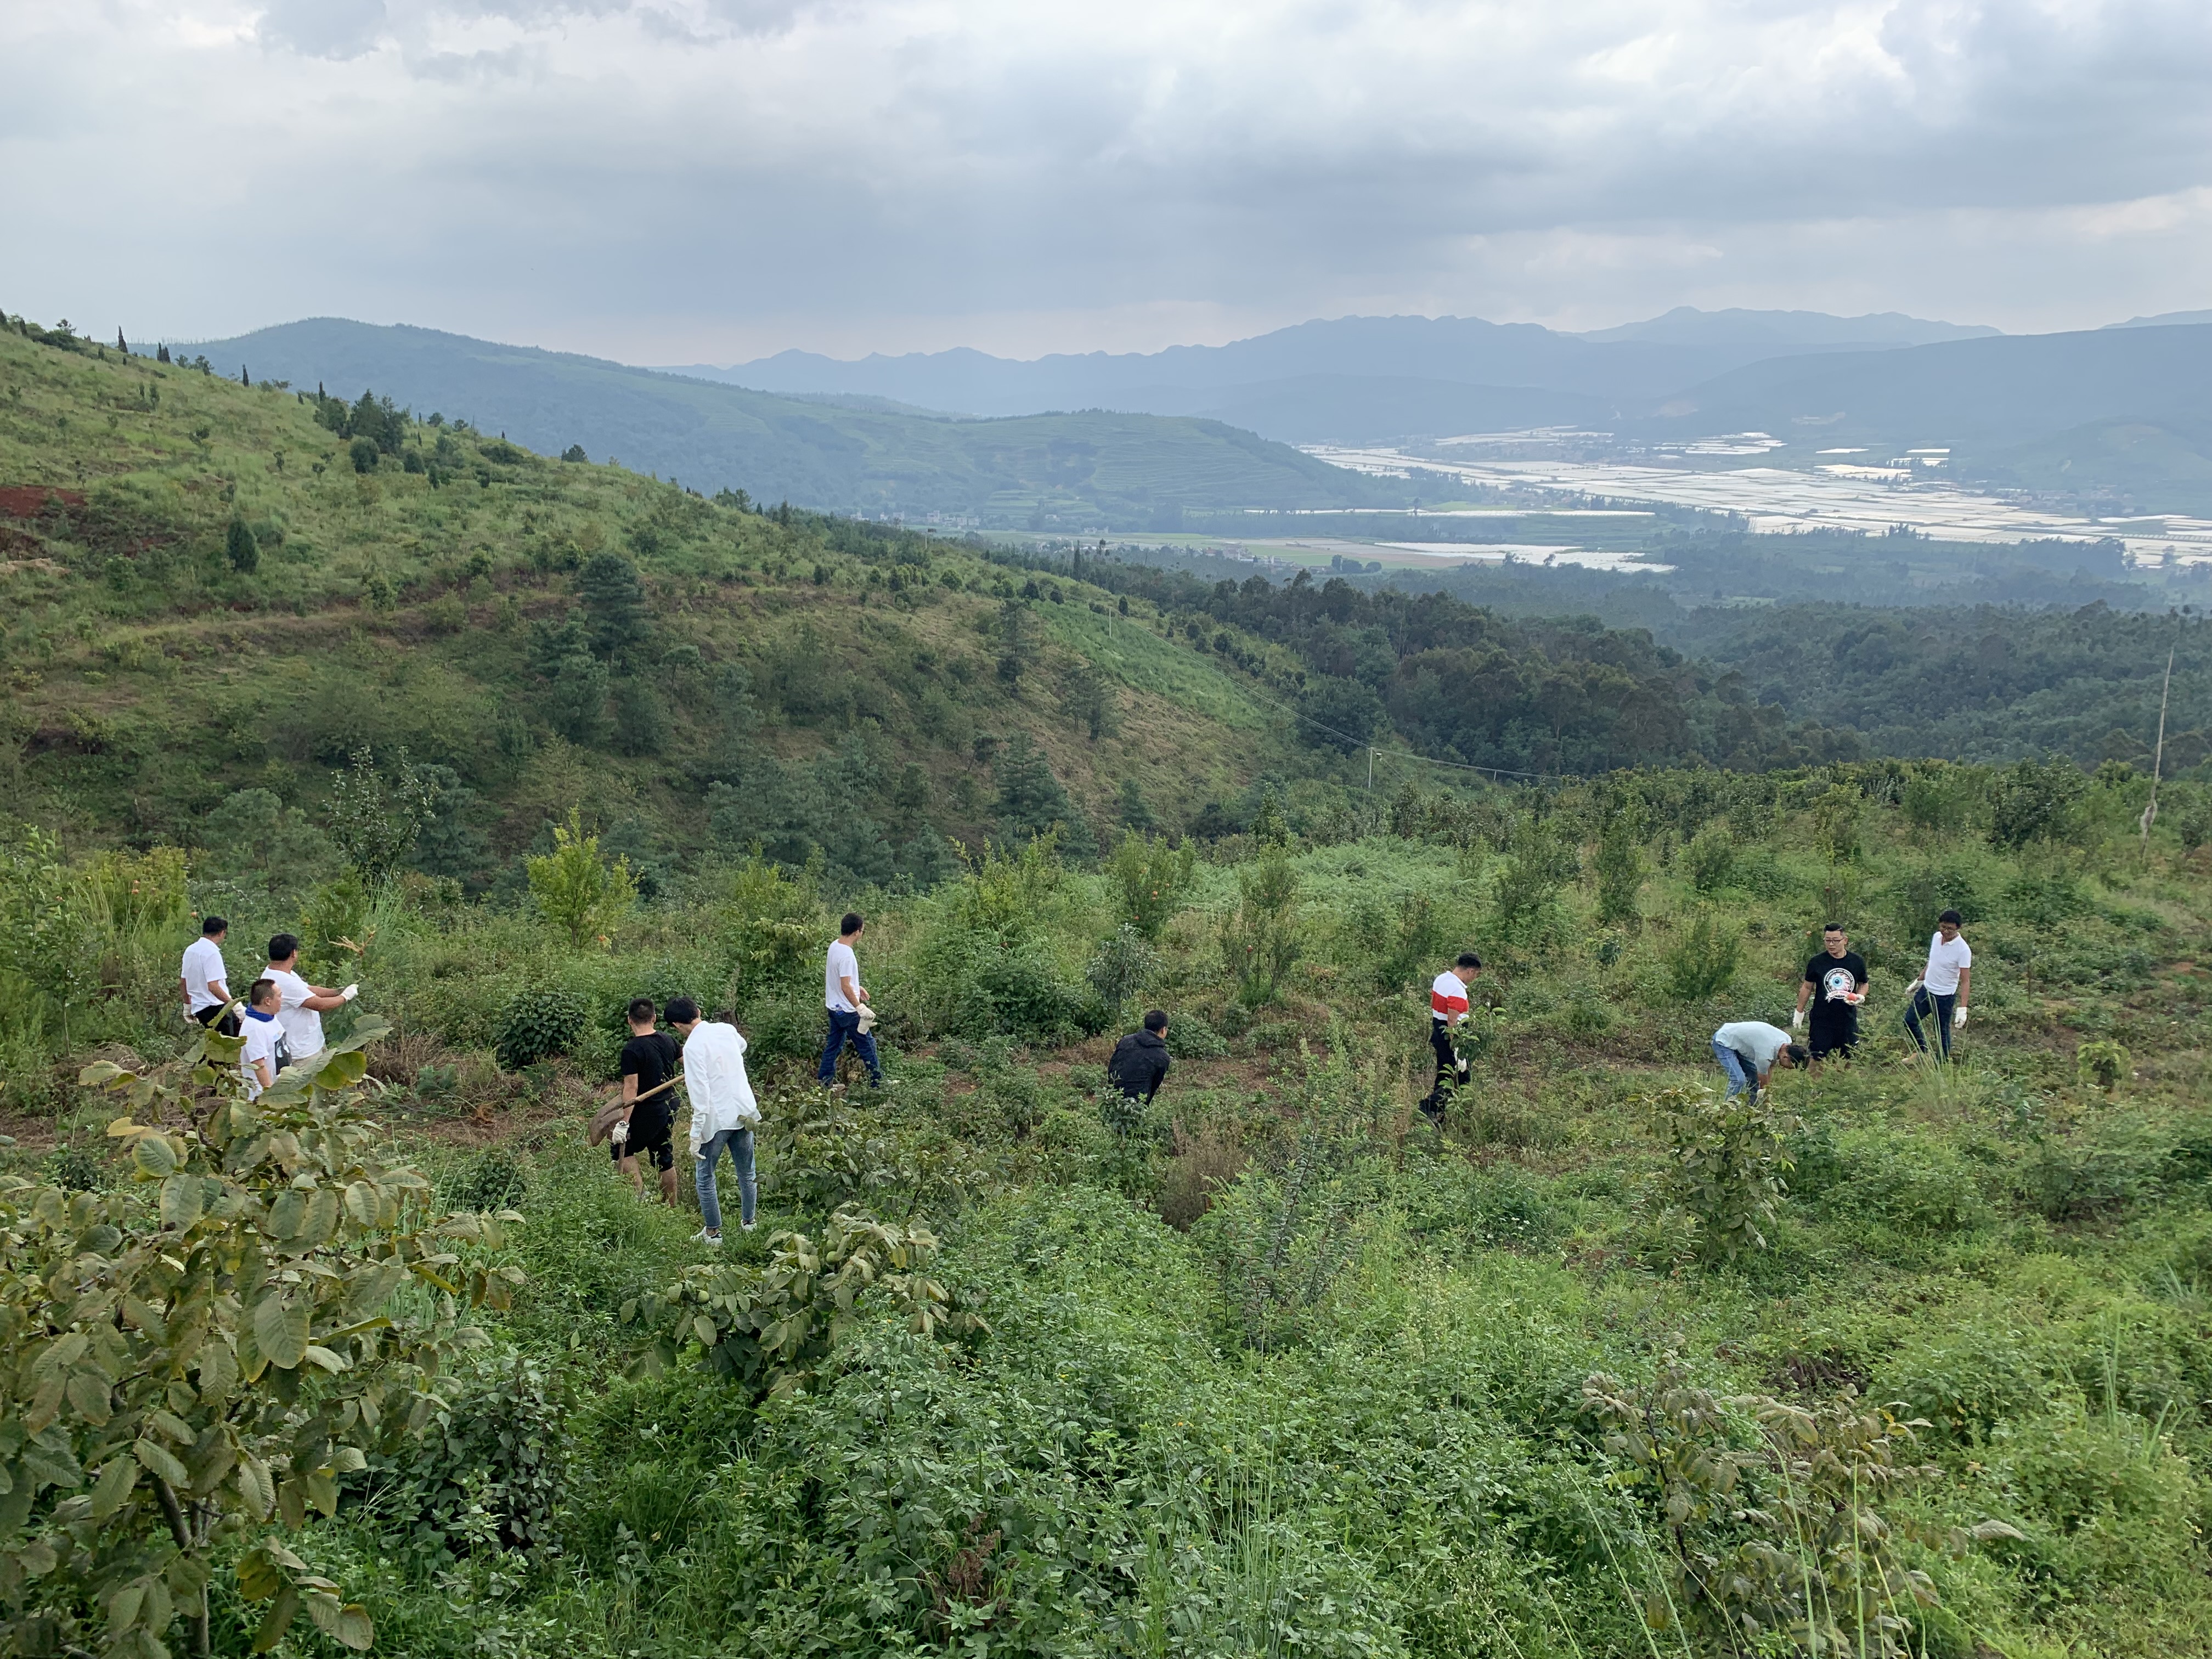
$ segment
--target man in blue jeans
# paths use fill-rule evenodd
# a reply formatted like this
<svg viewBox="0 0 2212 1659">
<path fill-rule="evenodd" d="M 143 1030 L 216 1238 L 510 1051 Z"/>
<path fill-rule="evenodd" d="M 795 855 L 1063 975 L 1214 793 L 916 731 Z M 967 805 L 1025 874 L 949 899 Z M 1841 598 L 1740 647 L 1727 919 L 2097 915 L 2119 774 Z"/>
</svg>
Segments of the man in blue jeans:
<svg viewBox="0 0 2212 1659">
<path fill-rule="evenodd" d="M 1792 1042 L 1788 1032 L 1765 1022 L 1741 1021 L 1723 1024 L 1712 1036 L 1712 1053 L 1729 1079 L 1726 1097 L 1731 1099 L 1748 1089 L 1754 1098 L 1766 1085 L 1777 1064 L 1802 1068 L 1810 1062 L 1806 1048 Z"/>
<path fill-rule="evenodd" d="M 705 1224 L 691 1241 L 713 1247 L 722 1243 L 721 1215 L 716 1183 L 717 1166 L 722 1152 L 728 1151 L 739 1182 L 742 1229 L 753 1231 L 756 1213 L 755 1132 L 761 1116 L 743 1064 L 746 1042 L 732 1024 L 703 1021 L 695 1000 L 678 996 L 668 1002 L 665 1014 L 670 1027 L 683 1038 L 684 1084 L 691 1105 L 689 1139 L 694 1159 L 695 1186 Z"/>
<path fill-rule="evenodd" d="M 825 1000 L 829 1026 L 827 1042 L 818 1070 L 818 1079 L 824 1085 L 835 1083 L 838 1058 L 848 1041 L 869 1070 L 872 1088 L 882 1085 L 882 1073 L 872 1032 L 873 1016 L 867 992 L 860 981 L 855 946 L 864 930 L 864 917 L 855 911 L 842 916 L 839 938 L 830 945 L 825 967 Z"/>
<path fill-rule="evenodd" d="M 1921 1022 L 1932 1017 L 1937 1030 L 1942 1060 L 1949 1060 L 1953 1031 L 1966 1024 L 1972 952 L 1960 934 L 1962 917 L 1957 909 L 1946 909 L 1939 918 L 1937 932 L 1932 936 L 1923 973 L 1908 990 L 1905 1026 L 1923 1054 L 1929 1050 Z"/>
</svg>

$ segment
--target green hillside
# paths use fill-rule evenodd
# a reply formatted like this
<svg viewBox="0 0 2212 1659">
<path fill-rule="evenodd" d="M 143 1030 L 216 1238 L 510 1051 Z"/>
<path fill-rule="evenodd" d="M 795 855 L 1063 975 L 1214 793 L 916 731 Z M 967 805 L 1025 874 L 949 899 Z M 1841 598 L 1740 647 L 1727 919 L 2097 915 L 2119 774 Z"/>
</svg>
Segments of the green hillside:
<svg viewBox="0 0 2212 1659">
<path fill-rule="evenodd" d="M 1792 720 L 1750 680 L 1584 618 L 1508 619 L 1442 595 L 994 562 L 981 547 L 699 495 L 607 465 L 551 461 L 476 429 L 208 375 L 21 325 L 0 331 L 0 672 L 9 684 L 0 837 L 0 1651 L 502 1659 L 962 1655 L 1350 1659 L 2157 1659 L 2212 1650 L 2212 795 L 2122 755 L 1986 765 L 1863 757 L 1852 730 Z M 665 1206 L 642 1117 L 635 1184 L 589 1139 L 639 997 L 735 1022 L 759 1112 L 757 1215 L 733 1173 L 698 1175 L 680 1110 Z M 1990 705 L 2085 678 L 2092 655 L 2041 618 L 2014 672 L 1996 612 L 1977 638 L 1855 618 L 1810 635 L 1809 691 L 1876 724 L 1960 678 Z M 180 1018 L 180 954 L 219 914 L 232 991 L 293 931 L 313 981 L 360 992 L 322 1015 L 331 1046 L 242 1100 L 238 1045 Z M 1723 1021 L 1786 1025 L 1826 921 L 1844 923 L 1869 973 L 1856 1047 L 1727 1101 L 1711 1044 Z M 884 1065 L 817 1085 L 824 946 L 854 907 Z M 1915 1048 L 1900 1022 L 1936 914 L 1959 908 L 1975 956 L 1948 1065 Z M 1485 960 L 1432 1122 L 1431 981 L 1467 950 Z M 1150 1099 L 1102 1088 L 1109 1046 L 1157 1007 L 1174 1067 Z M 1575 773 L 1500 787 L 1400 751 Z M 1735 638 L 1757 677 L 1790 677 L 1784 640 Z"/>
<path fill-rule="evenodd" d="M 1024 527 L 1173 527 L 1183 510 L 1403 504 L 1407 493 L 1218 422 L 1189 417 L 1085 412 L 978 421 L 901 412 L 895 407 L 777 396 L 576 356 L 494 343 L 427 330 L 319 318 L 194 347 L 224 372 L 322 386 L 350 399 L 370 388 L 425 414 L 441 410 L 550 455 L 571 446 L 713 492 L 726 488 L 822 510 L 923 519 L 932 514 Z"/>
<path fill-rule="evenodd" d="M 1970 473 L 2001 487 L 2029 489 L 2044 495 L 2072 495 L 2109 514 L 2115 501 L 2144 511 L 2212 515 L 2212 419 L 2118 417 L 2087 423 L 2046 439 L 1978 457 L 1961 458 Z"/>
<path fill-rule="evenodd" d="M 800 863 L 812 853 L 868 881 L 926 880 L 945 867 L 945 847 L 1061 821 L 1078 844 L 1094 844 L 1133 811 L 1164 824 L 1243 823 L 1263 775 L 1349 808 L 1359 744 L 1382 732 L 1449 761 L 1533 771 L 1705 759 L 1759 766 L 1851 748 L 1849 738 L 1804 737 L 1639 635 L 1504 622 L 1463 604 L 1361 596 L 1342 584 L 1240 590 L 1233 605 L 1203 586 L 1146 595 L 1104 567 L 1035 573 L 990 562 L 978 547 L 702 495 L 609 465 L 554 460 L 459 423 L 160 364 L 72 338 L 0 331 L 0 533 L 8 538 L 9 800 L 17 812 L 103 836 L 204 846 L 222 804 L 246 791 L 319 817 L 334 773 L 361 753 L 432 769 L 441 805 L 422 867 L 474 889 L 520 877 L 516 857 L 571 805 L 586 802 L 633 855 L 665 871 L 758 842 Z M 1050 770 L 1042 807 L 1022 792 L 1016 737 Z"/>
</svg>

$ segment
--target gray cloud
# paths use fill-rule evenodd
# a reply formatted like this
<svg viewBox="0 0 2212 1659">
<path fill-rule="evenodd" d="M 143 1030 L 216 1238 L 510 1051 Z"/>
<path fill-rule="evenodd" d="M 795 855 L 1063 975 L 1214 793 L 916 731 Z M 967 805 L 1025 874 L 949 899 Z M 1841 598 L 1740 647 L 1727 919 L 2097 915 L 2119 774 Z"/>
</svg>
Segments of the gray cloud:
<svg viewBox="0 0 2212 1659">
<path fill-rule="evenodd" d="M 387 19 L 383 0 L 275 0 L 259 19 L 256 33 L 264 45 L 307 56 L 345 61 L 373 50 L 384 32 Z"/>
<path fill-rule="evenodd" d="M 2212 9 L 2166 0 L 1578 0 L 1562 5 L 1276 0 L 1195 8 L 1181 0 L 1049 9 L 1011 0 L 289 0 L 244 15 L 215 0 L 117 0 L 0 24 L 0 167 L 29 185 L 22 278 L 74 317 L 100 303 L 185 334 L 335 311 L 659 361 L 736 357 L 792 343 L 842 351 L 969 343 L 1013 350 L 1143 348 L 1351 311 L 1444 311 L 1594 326 L 1688 302 L 1902 310 L 2023 327 L 2086 323 L 2189 305 L 2212 241 Z M 95 204 L 117 190 L 145 202 L 165 257 L 158 292 L 141 283 Z M 260 258 L 241 272 L 220 208 L 249 218 Z"/>
</svg>

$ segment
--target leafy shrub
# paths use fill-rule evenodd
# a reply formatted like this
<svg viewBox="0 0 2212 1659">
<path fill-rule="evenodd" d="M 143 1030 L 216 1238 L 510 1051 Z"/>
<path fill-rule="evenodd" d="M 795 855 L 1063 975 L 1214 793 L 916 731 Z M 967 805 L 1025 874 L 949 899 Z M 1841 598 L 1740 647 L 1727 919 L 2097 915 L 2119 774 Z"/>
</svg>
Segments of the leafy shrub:
<svg viewBox="0 0 2212 1659">
<path fill-rule="evenodd" d="M 183 921 L 187 913 L 185 855 L 178 848 L 157 847 L 140 854 L 116 848 L 104 851 L 93 860 L 85 872 L 85 880 L 94 899 L 114 929 L 125 930 L 149 926 L 167 926 Z"/>
<path fill-rule="evenodd" d="M 1879 899 L 1883 909 L 1906 939 L 1918 944 L 1935 930 L 1936 916 L 1945 908 L 1956 908 L 1971 920 L 1988 912 L 1987 900 L 1979 887 L 1979 871 L 1971 860 L 1955 857 L 1939 863 L 1926 864 L 1905 870 L 1883 890 Z"/>
<path fill-rule="evenodd" d="M 567 823 L 553 825 L 554 852 L 526 860 L 531 894 L 548 921 L 563 933 L 572 951 L 580 951 L 588 937 L 605 934 L 625 918 L 636 901 L 637 886 L 626 858 L 618 855 L 610 862 L 601 854 L 599 836 L 585 832 L 578 808 L 571 807 Z"/>
<path fill-rule="evenodd" d="M 1732 840 L 1724 830 L 1716 826 L 1700 831 L 1683 849 L 1680 860 L 1694 890 L 1702 895 L 1716 894 L 1729 884 L 1734 872 L 1737 851 Z"/>
<path fill-rule="evenodd" d="M 1514 941 L 1530 941 L 1543 933 L 1553 918 L 1558 892 L 1580 877 L 1579 850 L 1558 825 L 1527 815 L 1516 819 L 1508 845 L 1508 860 L 1498 873 L 1493 896 L 1493 925 L 1501 938 Z"/>
<path fill-rule="evenodd" d="M 1158 957 L 1135 925 L 1126 922 L 1102 944 L 1086 969 L 1086 980 L 1100 1000 L 1109 1022 L 1118 1020 L 1123 1006 L 1158 971 Z"/>
<path fill-rule="evenodd" d="M 1106 871 L 1115 887 L 1120 919 L 1146 940 L 1158 940 L 1174 915 L 1184 906 L 1195 879 L 1196 851 L 1187 843 L 1179 848 L 1171 847 L 1165 837 L 1150 837 L 1133 830 L 1125 832 L 1107 863 Z"/>
<path fill-rule="evenodd" d="M 1960 1553 L 1973 1542 L 2021 1536 L 2011 1526 L 1993 1521 L 1943 1534 L 1893 1506 L 1911 1486 L 1941 1478 L 1937 1466 L 1912 1463 L 1914 1425 L 1849 1395 L 1808 1408 L 1760 1395 L 1726 1401 L 1693 1385 L 1680 1360 L 1667 1354 L 1649 1386 L 1626 1386 L 1601 1372 L 1583 1383 L 1584 1413 L 1602 1429 L 1604 1449 L 1620 1468 L 1615 1480 L 1641 1500 L 1665 1581 L 1642 1597 L 1647 1627 L 1695 1636 L 1711 1652 L 1812 1652 L 1906 1659 L 1913 1632 L 1906 1615 L 1938 1605 L 1934 1582 L 1911 1562 L 1907 1545 L 1942 1544 Z M 1747 1446 L 1733 1413 L 1747 1411 L 1757 1423 L 1757 1437 Z"/>
<path fill-rule="evenodd" d="M 1593 866 L 1597 885 L 1596 914 L 1600 925 L 1632 929 L 1640 924 L 1639 896 L 1645 872 L 1641 848 L 1649 827 L 1640 801 L 1632 801 L 1608 814 L 1600 835 Z"/>
<path fill-rule="evenodd" d="M 1745 1252 L 1765 1249 L 1788 1187 L 1785 1177 L 1793 1166 L 1784 1138 L 1798 1126 L 1796 1118 L 1775 1108 L 1770 1091 L 1744 1092 L 1726 1099 L 1704 1087 L 1665 1090 L 1650 1097 L 1648 1107 L 1669 1146 L 1671 1184 L 1679 1201 L 1700 1224 L 1703 1251 L 1708 1258 L 1732 1262 Z"/>
<path fill-rule="evenodd" d="M 1172 1012 L 1170 1033 L 1170 1051 L 1179 1059 L 1220 1059 L 1229 1054 L 1227 1042 L 1207 1019 L 1195 1009 L 1184 1009 Z"/>
<path fill-rule="evenodd" d="M 106 1183 L 107 1170 L 80 1143 L 69 1143 L 58 1147 L 46 1158 L 46 1165 L 48 1177 L 55 1186 L 70 1192 L 94 1192 Z"/>
<path fill-rule="evenodd" d="M 1301 949 L 1296 905 L 1297 880 L 1287 860 L 1279 854 L 1264 860 L 1255 871 L 1238 870 L 1239 903 L 1221 922 L 1220 939 L 1226 966 L 1237 982 L 1239 1000 L 1248 1007 L 1258 1007 L 1275 1000 Z"/>
<path fill-rule="evenodd" d="M 1711 909 L 1700 908 L 1662 954 L 1668 988 L 1674 996 L 1683 1001 L 1698 1001 L 1716 994 L 1733 981 L 1741 960 L 1741 943 L 1740 933 L 1722 924 Z"/>
<path fill-rule="evenodd" d="M 732 873 L 728 915 L 739 992 L 745 999 L 805 988 L 816 967 L 816 958 L 823 944 L 817 906 L 800 883 L 754 852 Z"/>
<path fill-rule="evenodd" d="M 385 1029 L 368 1021 L 349 1038 L 292 1068 L 249 1105 L 236 1072 L 242 1040 L 207 1031 L 185 1056 L 180 1083 L 100 1063 L 79 1080 L 122 1097 L 129 1113 L 109 1129 L 125 1150 L 135 1190 L 73 1194 L 16 1180 L 0 1194 L 0 1306 L 8 1309 L 11 1453 L 3 1559 L 10 1586 L 9 1644 L 18 1650 L 160 1656 L 173 1617 L 186 1619 L 198 1651 L 210 1651 L 207 1588 L 219 1562 L 232 1568 L 242 1599 L 268 1604 L 255 1642 L 273 1648 L 301 1610 L 346 1648 L 371 1645 L 370 1618 L 286 1548 L 277 1534 L 337 1511 L 338 1479 L 404 1437 L 411 1410 L 452 1358 L 483 1339 L 459 1322 L 466 1307 L 507 1305 L 520 1272 L 458 1263 L 455 1245 L 501 1246 L 498 1224 L 476 1216 L 440 1216 L 418 1200 L 427 1184 L 414 1170 L 384 1163 L 357 1089 L 367 1071 L 364 1047 Z"/>
<path fill-rule="evenodd" d="M 2069 1221 L 2123 1211 L 2154 1195 L 2172 1170 L 2176 1146 L 2156 1127 L 2132 1121 L 2111 1120 L 2074 1139 L 2053 1135 L 2040 1138 L 2015 1166 L 2014 1182 L 2028 1205 L 2052 1221 Z"/>
<path fill-rule="evenodd" d="M 1917 769 L 1907 777 L 1900 791 L 1899 805 L 1907 821 L 1918 830 L 1940 834 L 1952 834 L 1964 828 L 1972 805 L 1972 791 L 1970 780 L 1953 768 Z"/>
<path fill-rule="evenodd" d="M 441 1196 L 452 1209 L 473 1212 L 494 1212 L 516 1206 L 526 1194 L 529 1184 L 526 1174 L 510 1151 L 495 1147 L 480 1152 L 441 1186 Z"/>
<path fill-rule="evenodd" d="M 848 1207 L 830 1217 L 818 1240 L 791 1231 L 770 1237 L 771 1262 L 763 1269 L 733 1264 L 694 1267 L 665 1290 L 632 1299 L 622 1310 L 623 1322 L 635 1327 L 645 1341 L 633 1365 L 637 1375 L 652 1375 L 669 1368 L 684 1351 L 696 1351 L 714 1372 L 738 1381 L 759 1397 L 802 1391 L 844 1336 L 865 1317 L 860 1299 L 872 1291 L 902 1314 L 915 1334 L 961 1336 L 988 1330 L 980 1316 L 957 1308 L 945 1286 L 927 1274 L 939 1245 L 927 1228 L 884 1224 Z"/>
<path fill-rule="evenodd" d="M 1791 1139 L 1791 1194 L 1837 1218 L 1883 1225 L 1920 1240 L 1987 1223 L 1990 1210 L 1979 1188 L 1974 1167 L 1949 1143 L 1923 1133 L 1876 1126 L 1832 1134 L 1825 1130 L 1802 1131 Z"/>
<path fill-rule="evenodd" d="M 1423 890 L 1402 895 L 1393 915 L 1375 904 L 1363 904 L 1353 912 L 1349 930 L 1379 990 L 1396 993 L 1418 983 L 1446 945 L 1445 925 L 1431 895 Z"/>
<path fill-rule="evenodd" d="M 2162 1425 L 2112 1408 L 2092 1412 L 2070 1401 L 2057 1412 L 2008 1423 L 1992 1437 L 1987 1460 L 2029 1534 L 2018 1565 L 2062 1595 L 2099 1599 L 2122 1585 L 2155 1585 L 2195 1571 L 2199 1551 L 2201 1489 L 2188 1464 L 2168 1443 Z"/>
<path fill-rule="evenodd" d="M 1859 857 L 1863 798 L 1856 789 L 1834 786 L 1815 803 L 1813 810 L 1814 846 L 1833 864 L 1849 863 Z"/>
<path fill-rule="evenodd" d="M 520 990 L 509 999 L 500 1014 L 495 1053 L 502 1069 L 516 1072 L 555 1055 L 568 1054 L 584 1039 L 587 1012 L 581 1000 L 568 991 L 550 988 Z"/>
<path fill-rule="evenodd" d="M 535 1361 L 518 1352 L 479 1365 L 433 1399 L 420 1431 L 394 1450 L 372 1455 L 360 1484 L 370 1514 L 406 1528 L 418 1550 L 465 1553 L 481 1544 L 511 1550 L 539 1549 L 557 1545 L 553 1520 L 562 1500 L 568 1449 L 563 1425 L 574 1408 L 567 1389 Z"/>
<path fill-rule="evenodd" d="M 1995 847 L 2017 849 L 2035 842 L 2070 840 L 2081 829 L 2081 809 L 2089 782 L 2072 760 L 2058 755 L 2041 761 L 2026 757 L 1997 775 L 1992 789 L 1989 838 Z"/>
<path fill-rule="evenodd" d="M 1879 1380 L 1881 1391 L 1906 1403 L 1916 1419 L 1924 1420 L 1938 1434 L 1966 1445 L 1982 1445 L 2002 1423 L 2033 1413 L 2045 1404 L 2047 1384 L 2039 1367 L 2012 1333 L 1993 1333 L 1972 1329 L 1931 1330 L 1915 1334 L 1882 1365 Z"/>
<path fill-rule="evenodd" d="M 2076 1075 L 2082 1086 L 2111 1094 L 2131 1073 L 2130 1059 L 2127 1050 L 2115 1040 L 2095 1040 L 2081 1043 L 2076 1049 Z"/>
<path fill-rule="evenodd" d="M 2091 904 L 2071 874 L 2056 870 L 2025 873 L 2006 884 L 2002 896 L 2008 913 L 2020 920 L 2043 927 L 2057 927 L 2086 912 Z"/>
</svg>

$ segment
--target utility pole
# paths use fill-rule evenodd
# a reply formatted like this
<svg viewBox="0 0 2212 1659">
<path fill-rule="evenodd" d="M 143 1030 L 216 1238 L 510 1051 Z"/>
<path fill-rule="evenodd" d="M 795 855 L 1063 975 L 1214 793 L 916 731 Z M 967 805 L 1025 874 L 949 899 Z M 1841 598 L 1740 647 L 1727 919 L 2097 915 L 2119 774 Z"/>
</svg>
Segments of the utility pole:
<svg viewBox="0 0 2212 1659">
<path fill-rule="evenodd" d="M 2166 721 L 2175 650 L 2170 648 L 2162 690 L 2149 798 L 2146 809 L 2139 820 L 2142 846 L 2147 853 L 2148 836 L 2155 818 L 2157 809 L 2157 791 L 2162 763 L 2163 730 Z"/>
<path fill-rule="evenodd" d="M 1369 746 L 1369 763 L 1367 785 L 1368 792 L 1371 794 L 1374 779 L 1373 774 L 1375 752 L 1373 746 Z"/>
</svg>

